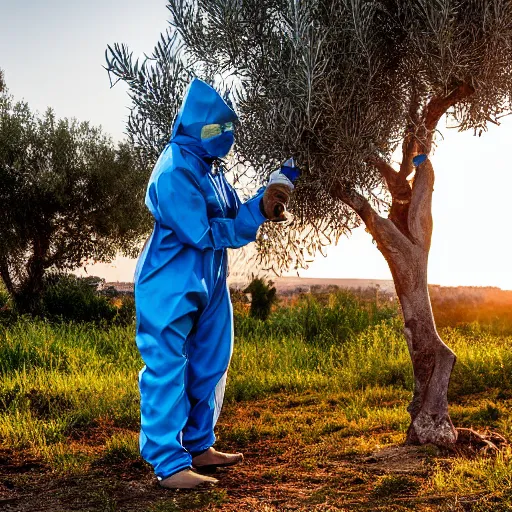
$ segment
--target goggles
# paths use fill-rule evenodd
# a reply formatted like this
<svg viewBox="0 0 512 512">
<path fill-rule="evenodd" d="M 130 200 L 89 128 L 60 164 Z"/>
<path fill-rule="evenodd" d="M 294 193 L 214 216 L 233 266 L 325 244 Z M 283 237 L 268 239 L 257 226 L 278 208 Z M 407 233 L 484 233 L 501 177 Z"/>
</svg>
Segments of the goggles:
<svg viewBox="0 0 512 512">
<path fill-rule="evenodd" d="M 201 130 L 201 139 L 209 139 L 220 135 L 225 132 L 234 132 L 234 122 L 227 122 L 222 124 L 212 124 L 204 125 Z"/>
</svg>

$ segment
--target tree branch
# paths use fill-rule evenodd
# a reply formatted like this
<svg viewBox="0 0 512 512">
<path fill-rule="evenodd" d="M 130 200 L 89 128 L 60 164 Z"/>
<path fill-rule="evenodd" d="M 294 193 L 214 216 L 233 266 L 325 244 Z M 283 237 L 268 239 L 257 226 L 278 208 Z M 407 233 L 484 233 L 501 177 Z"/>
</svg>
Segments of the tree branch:
<svg viewBox="0 0 512 512">
<path fill-rule="evenodd" d="M 383 160 L 377 157 L 373 157 L 367 161 L 376 167 L 384 179 L 392 197 L 392 203 L 389 214 L 389 219 L 406 237 L 410 237 L 408 229 L 408 220 L 409 206 L 411 199 L 412 192 L 411 187 L 405 176 L 394 170 L 392 166 Z"/>
<path fill-rule="evenodd" d="M 399 177 L 403 180 L 406 180 L 413 170 L 412 160 L 416 150 L 417 141 L 416 136 L 416 132 L 420 123 L 419 113 L 420 107 L 420 93 L 415 85 L 414 87 L 409 106 L 409 122 L 406 129 L 402 146 L 402 160 L 399 173 Z"/>
<path fill-rule="evenodd" d="M 378 157 L 374 156 L 368 159 L 367 162 L 377 168 L 385 181 L 388 188 L 393 198 L 403 205 L 410 201 L 411 193 L 411 188 L 407 181 L 401 177 L 399 173 L 388 163 Z"/>
<path fill-rule="evenodd" d="M 404 176 L 410 174 L 414 154 L 422 153 L 429 154 L 431 148 L 433 134 L 441 117 L 445 114 L 448 109 L 473 94 L 476 90 L 470 84 L 462 83 L 445 97 L 435 97 L 431 99 L 423 110 L 422 121 L 412 142 L 404 140 L 404 158 L 408 160 L 402 163 L 400 174 Z M 435 176 L 431 162 L 427 160 L 417 168 L 412 191 L 411 202 L 408 214 L 408 230 L 415 240 L 428 248 L 430 247 L 432 231 L 432 214 L 431 210 L 432 198 Z"/>
<path fill-rule="evenodd" d="M 352 190 L 345 189 L 341 184 L 338 184 L 333 187 L 332 192 L 333 197 L 340 200 L 352 208 L 356 212 L 366 225 L 372 222 L 374 216 L 380 217 L 376 211 L 372 207 L 370 203 L 360 194 Z"/>
<path fill-rule="evenodd" d="M 447 96 L 443 98 L 433 98 L 428 104 L 426 113 L 425 122 L 426 129 L 430 131 L 434 130 L 436 127 L 438 122 L 448 109 L 456 104 L 460 101 L 472 95 L 475 91 L 474 87 L 466 83 L 462 83 Z"/>
<path fill-rule="evenodd" d="M 414 180 L 411 202 L 409 212 L 409 218 L 408 223 L 409 231 L 416 241 L 424 246 L 429 251 L 433 226 L 432 215 L 432 195 L 434 186 L 435 176 L 433 167 L 429 159 L 424 162 L 418 166 Z"/>
<path fill-rule="evenodd" d="M 441 117 L 445 114 L 448 109 L 463 100 L 472 95 L 475 91 L 474 87 L 466 83 L 463 83 L 453 90 L 451 93 L 444 97 L 433 97 L 425 107 L 422 117 L 422 124 L 417 134 L 417 146 L 416 153 L 429 153 L 431 148 L 433 134 Z"/>
<path fill-rule="evenodd" d="M 340 183 L 331 190 L 333 197 L 340 200 L 352 208 L 364 222 L 368 230 L 376 242 L 379 249 L 387 259 L 394 253 L 400 253 L 404 245 L 409 246 L 411 242 L 398 228 L 390 219 L 383 218 L 375 211 L 367 200 L 360 194 L 352 190 L 347 190 Z"/>
</svg>

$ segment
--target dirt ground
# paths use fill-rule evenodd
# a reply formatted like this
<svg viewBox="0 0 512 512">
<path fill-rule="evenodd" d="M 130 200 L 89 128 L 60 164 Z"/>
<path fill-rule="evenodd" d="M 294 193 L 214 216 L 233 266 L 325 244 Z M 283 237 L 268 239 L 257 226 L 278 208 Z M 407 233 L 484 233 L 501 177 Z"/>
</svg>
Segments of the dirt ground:
<svg viewBox="0 0 512 512">
<path fill-rule="evenodd" d="M 227 451 L 241 448 L 246 457 L 242 465 L 216 471 L 219 483 L 215 488 L 199 491 L 171 491 L 160 488 L 149 466 L 136 455 L 107 462 L 100 457 L 92 456 L 84 462 L 84 468 L 71 474 L 53 472 L 50 467 L 22 452 L 0 451 L 0 512 L 69 512 L 73 511 L 116 512 L 176 512 L 189 510 L 237 512 L 334 511 L 446 511 L 495 510 L 491 507 L 474 509 L 473 504 L 482 500 L 477 496 L 436 496 L 429 486 L 429 476 L 437 465 L 447 463 L 452 455 L 432 446 L 418 447 L 403 446 L 393 440 L 404 436 L 398 432 L 379 429 L 363 433 L 347 433 L 331 424 L 324 424 L 321 436 L 307 437 L 311 429 L 292 428 L 272 431 L 271 435 L 258 428 L 257 424 L 270 410 L 279 428 L 300 418 L 299 424 L 314 423 L 315 417 L 324 422 L 317 400 L 305 399 L 295 402 L 289 399 L 228 407 L 219 428 L 218 448 Z M 91 445 L 91 451 L 101 450 L 102 440 L 96 435 L 95 447 Z M 365 443 L 374 449 L 364 449 Z M 78 442 L 85 443 L 87 436 Z"/>
<path fill-rule="evenodd" d="M 216 476 L 220 481 L 216 488 L 199 492 L 165 491 L 158 486 L 149 468 L 139 461 L 105 467 L 97 467 L 81 476 L 57 477 L 47 468 L 35 461 L 17 459 L 15 454 L 3 452 L 0 457 L 0 510 L 12 512 L 111 511 L 151 511 L 160 512 L 186 510 L 262 511 L 407 510 L 434 510 L 435 498 L 417 500 L 411 492 L 418 488 L 427 468 L 429 456 L 424 449 L 399 447 L 388 449 L 364 459 L 338 460 L 329 457 L 315 468 L 305 469 L 292 452 L 287 456 L 275 456 L 267 443 L 246 452 L 246 459 L 243 465 L 233 469 L 218 470 Z M 380 496 L 371 490 L 375 479 L 387 474 L 402 475 L 394 496 Z"/>
</svg>

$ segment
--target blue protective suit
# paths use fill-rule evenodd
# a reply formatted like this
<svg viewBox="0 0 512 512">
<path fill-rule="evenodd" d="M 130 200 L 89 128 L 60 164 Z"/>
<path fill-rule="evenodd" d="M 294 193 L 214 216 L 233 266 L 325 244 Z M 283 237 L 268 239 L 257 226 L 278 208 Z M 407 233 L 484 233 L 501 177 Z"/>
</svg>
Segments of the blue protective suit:
<svg viewBox="0 0 512 512">
<path fill-rule="evenodd" d="M 222 173 L 213 174 L 210 167 L 214 157 L 224 156 L 233 142 L 232 133 L 227 132 L 206 141 L 201 139 L 201 128 L 206 124 L 235 122 L 236 115 L 215 90 L 200 80 L 194 79 L 190 85 L 174 125 L 172 139 L 158 159 L 148 184 L 145 202 L 155 219 L 154 229 L 138 261 L 135 278 L 136 324 L 136 342 L 145 364 L 139 375 L 141 406 L 141 425 L 140 442 L 141 454 L 154 468 L 156 475 L 162 479 L 191 466 L 191 457 L 208 449 L 216 442 L 213 430 L 222 405 L 227 369 L 231 358 L 233 341 L 232 309 L 227 284 L 227 248 L 237 248 L 255 240 L 258 228 L 266 220 L 259 208 L 263 190 L 243 204 Z"/>
</svg>

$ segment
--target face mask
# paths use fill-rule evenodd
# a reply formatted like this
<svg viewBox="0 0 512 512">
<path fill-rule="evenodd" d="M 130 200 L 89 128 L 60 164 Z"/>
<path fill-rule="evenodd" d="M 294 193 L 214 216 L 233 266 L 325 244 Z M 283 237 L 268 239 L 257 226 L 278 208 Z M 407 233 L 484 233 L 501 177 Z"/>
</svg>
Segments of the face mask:
<svg viewBox="0 0 512 512">
<path fill-rule="evenodd" d="M 229 152 L 233 144 L 234 144 L 233 123 L 229 122 L 222 124 L 214 124 L 204 125 L 201 130 L 201 140 L 203 146 L 210 156 L 220 158 L 226 156 Z"/>
</svg>

